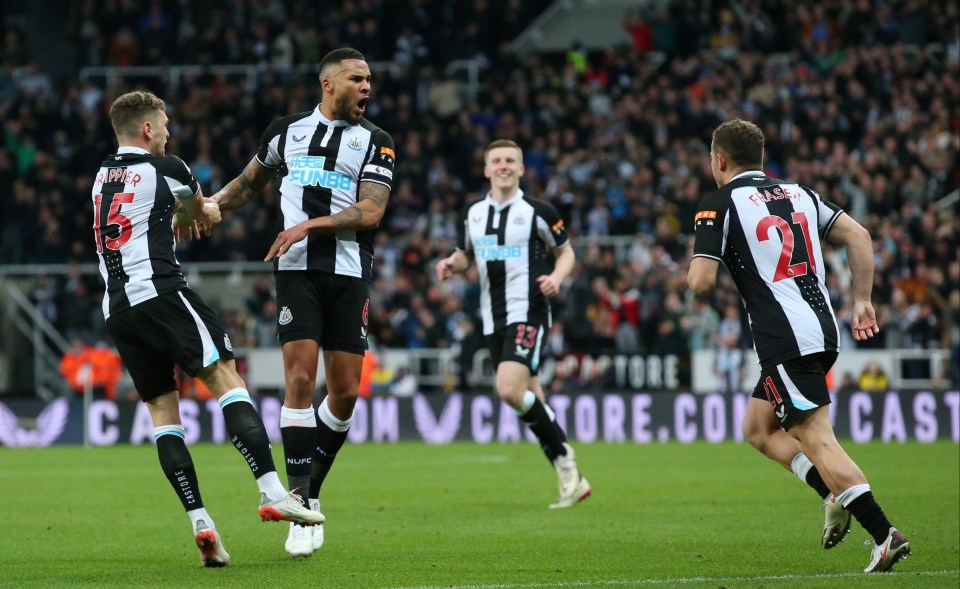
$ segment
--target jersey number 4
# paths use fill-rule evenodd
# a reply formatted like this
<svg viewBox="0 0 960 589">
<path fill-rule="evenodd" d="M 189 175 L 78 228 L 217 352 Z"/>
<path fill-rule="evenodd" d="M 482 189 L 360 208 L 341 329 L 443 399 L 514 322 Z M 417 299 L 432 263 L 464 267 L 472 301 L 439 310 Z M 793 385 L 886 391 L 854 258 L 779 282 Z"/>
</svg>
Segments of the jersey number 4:
<svg viewBox="0 0 960 589">
<path fill-rule="evenodd" d="M 95 232 L 97 250 L 98 254 L 102 254 L 104 246 L 111 250 L 119 250 L 128 242 L 132 235 L 132 223 L 128 218 L 119 212 L 120 205 L 133 203 L 135 193 L 119 193 L 106 196 L 110 200 L 109 211 L 105 224 L 102 220 L 101 213 L 103 194 L 94 195 L 94 223 L 93 227 Z M 109 230 L 109 226 L 119 226 L 119 237 L 108 237 L 104 240 L 101 234 L 105 229 Z"/>
<path fill-rule="evenodd" d="M 802 262 L 791 264 L 794 248 L 794 234 L 788 222 L 779 216 L 772 215 L 762 218 L 757 226 L 757 239 L 762 242 L 770 240 L 770 232 L 771 228 L 777 228 L 782 237 L 782 246 L 779 259 L 773 281 L 777 282 L 786 279 L 799 277 L 808 274 L 808 262 Z M 794 224 L 798 225 L 803 233 L 810 270 L 816 274 L 815 260 L 805 212 L 793 212 L 791 218 Z"/>
</svg>

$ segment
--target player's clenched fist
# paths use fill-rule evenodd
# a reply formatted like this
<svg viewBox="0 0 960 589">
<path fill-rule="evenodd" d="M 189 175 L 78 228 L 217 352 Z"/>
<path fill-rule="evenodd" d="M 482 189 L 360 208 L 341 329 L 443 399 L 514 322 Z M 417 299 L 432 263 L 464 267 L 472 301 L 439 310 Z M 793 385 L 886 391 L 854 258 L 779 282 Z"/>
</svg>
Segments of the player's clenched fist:
<svg viewBox="0 0 960 589">
<path fill-rule="evenodd" d="M 449 278 L 453 275 L 452 262 L 449 258 L 443 258 L 436 263 L 435 271 L 436 275 L 439 280 L 445 280 Z"/>
</svg>

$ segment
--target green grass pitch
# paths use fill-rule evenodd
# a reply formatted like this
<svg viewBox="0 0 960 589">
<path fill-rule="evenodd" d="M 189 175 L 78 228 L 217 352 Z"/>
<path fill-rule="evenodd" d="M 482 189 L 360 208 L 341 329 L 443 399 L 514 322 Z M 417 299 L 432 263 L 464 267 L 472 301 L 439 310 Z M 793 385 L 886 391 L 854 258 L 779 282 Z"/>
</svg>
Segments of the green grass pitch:
<svg viewBox="0 0 960 589">
<path fill-rule="evenodd" d="M 578 445 L 580 467 L 593 484 L 594 496 L 572 509 L 553 512 L 546 507 L 555 497 L 555 475 L 534 444 L 432 446 L 413 444 L 345 446 L 321 496 L 327 521 L 325 546 L 309 560 L 292 561 L 283 550 L 287 524 L 259 522 L 255 486 L 242 459 L 231 446 L 192 446 L 204 500 L 233 559 L 225 569 L 201 569 L 188 520 L 160 470 L 153 446 L 97 448 L 61 447 L 36 450 L 0 449 L 0 496 L 6 509 L 0 529 L 0 587 L 49 587 L 410 588 L 509 589 L 583 587 L 782 588 L 960 587 L 960 445 L 944 441 L 934 444 L 846 445 L 869 477 L 879 502 L 911 541 L 915 555 L 898 564 L 893 574 L 867 576 L 861 572 L 870 558 L 866 532 L 856 525 L 841 546 L 826 552 L 819 546 L 822 518 L 814 492 L 745 444 Z M 273 451 L 279 465 L 282 451 L 276 444 Z"/>
</svg>

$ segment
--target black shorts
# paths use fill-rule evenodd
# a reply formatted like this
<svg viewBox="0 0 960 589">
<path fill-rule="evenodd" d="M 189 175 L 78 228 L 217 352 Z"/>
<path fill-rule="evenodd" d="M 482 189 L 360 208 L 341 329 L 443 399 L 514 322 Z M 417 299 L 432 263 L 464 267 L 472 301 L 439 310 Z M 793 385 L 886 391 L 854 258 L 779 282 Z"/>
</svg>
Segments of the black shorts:
<svg viewBox="0 0 960 589">
<path fill-rule="evenodd" d="M 197 372 L 221 359 L 233 359 L 232 346 L 219 319 L 191 289 L 183 289 L 175 292 L 163 294 L 118 313 L 112 314 L 106 321 L 106 326 L 142 400 L 147 401 L 177 389 L 174 377 L 174 364 L 178 365 L 191 376 L 196 376 Z"/>
<path fill-rule="evenodd" d="M 276 271 L 276 283 L 278 318 L 278 334 L 281 344 L 296 340 L 313 339 L 326 351 L 343 351 L 363 356 L 367 348 L 367 338 L 369 303 L 369 285 L 364 279 L 312 270 Z"/>
<path fill-rule="evenodd" d="M 530 370 L 532 376 L 537 376 L 543 347 L 543 342 L 548 324 L 544 317 L 544 320 L 527 323 L 515 323 L 486 337 L 494 369 L 503 361 L 513 361 L 526 365 Z"/>
<path fill-rule="evenodd" d="M 806 412 L 831 403 L 826 381 L 826 375 L 837 359 L 837 352 L 820 352 L 787 361 L 783 363 L 762 367 L 759 381 L 755 388 L 752 397 L 770 402 L 784 429 L 788 429 Z"/>
</svg>

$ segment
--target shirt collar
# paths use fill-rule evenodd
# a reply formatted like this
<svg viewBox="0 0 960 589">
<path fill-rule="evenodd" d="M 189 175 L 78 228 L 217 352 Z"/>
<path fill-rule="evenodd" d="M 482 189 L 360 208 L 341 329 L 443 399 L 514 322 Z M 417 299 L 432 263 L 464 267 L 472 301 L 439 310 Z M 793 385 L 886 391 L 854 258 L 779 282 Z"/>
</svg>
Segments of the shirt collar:
<svg viewBox="0 0 960 589">
<path fill-rule="evenodd" d="M 744 177 L 751 176 L 767 176 L 762 170 L 748 170 L 737 175 L 732 178 L 731 177 L 731 181 Z"/>
<path fill-rule="evenodd" d="M 492 196 L 492 192 L 488 191 L 486 198 L 492 205 L 496 207 L 498 211 L 503 209 L 509 206 L 523 197 L 523 190 L 518 188 L 517 193 L 511 198 L 507 201 L 501 204 L 494 200 Z"/>
<path fill-rule="evenodd" d="M 128 153 L 133 154 L 150 155 L 150 152 L 145 149 L 139 147 L 131 146 L 120 146 L 116 153 L 119 154 L 126 154 Z"/>
</svg>

